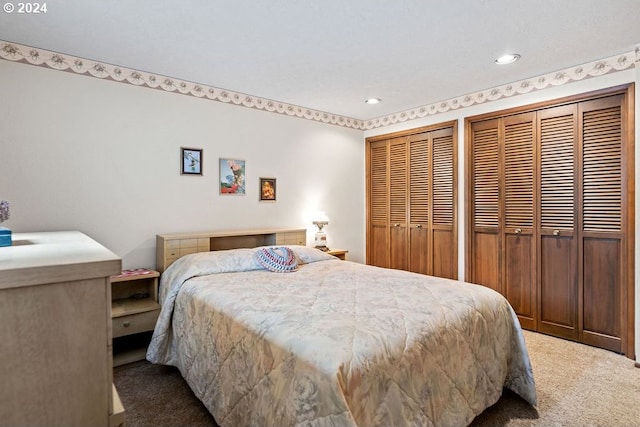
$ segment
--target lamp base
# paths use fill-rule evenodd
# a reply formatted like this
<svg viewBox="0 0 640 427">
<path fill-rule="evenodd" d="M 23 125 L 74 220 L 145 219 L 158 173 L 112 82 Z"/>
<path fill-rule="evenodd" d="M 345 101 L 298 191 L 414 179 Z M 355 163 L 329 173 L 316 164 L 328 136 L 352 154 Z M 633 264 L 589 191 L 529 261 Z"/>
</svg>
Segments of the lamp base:
<svg viewBox="0 0 640 427">
<path fill-rule="evenodd" d="M 316 232 L 315 237 L 315 247 L 322 250 L 324 250 L 320 248 L 326 248 L 327 238 L 326 232 L 322 231 L 324 230 L 320 230 Z"/>
</svg>

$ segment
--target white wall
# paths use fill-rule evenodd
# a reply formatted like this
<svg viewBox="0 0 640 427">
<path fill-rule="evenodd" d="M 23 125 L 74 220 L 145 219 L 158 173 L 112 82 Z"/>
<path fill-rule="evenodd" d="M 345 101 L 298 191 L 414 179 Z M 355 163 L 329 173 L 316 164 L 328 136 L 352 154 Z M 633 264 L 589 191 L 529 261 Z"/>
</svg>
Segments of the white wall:
<svg viewBox="0 0 640 427">
<path fill-rule="evenodd" d="M 155 267 L 155 234 L 162 233 L 269 227 L 307 226 L 312 239 L 311 215 L 318 209 L 325 210 L 331 221 L 327 231 L 330 246 L 349 249 L 349 260 L 365 262 L 365 197 L 364 138 L 456 119 L 459 124 L 459 203 L 459 277 L 464 280 L 464 117 L 628 83 L 636 82 L 636 100 L 640 100 L 640 70 L 634 69 L 616 73 L 372 130 L 364 133 L 354 130 L 150 89 L 0 60 L 0 200 L 11 201 L 11 219 L 3 224 L 17 232 L 78 229 L 90 235 L 122 257 L 124 268 Z M 219 196 L 218 192 L 218 157 L 233 157 L 247 160 L 247 196 Z M 179 175 L 180 146 L 204 148 L 204 177 Z M 258 177 L 277 177 L 277 203 L 258 202 Z M 636 251 L 636 355 L 640 355 L 640 249 Z M 640 141 L 640 102 L 636 102 L 636 141 Z M 636 242 L 640 242 L 640 221 L 636 217 Z M 636 196 L 636 212 L 640 212 L 640 198 Z M 640 164 L 640 150 L 636 150 L 636 164 Z M 640 188 L 640 174 L 636 174 L 636 188 Z"/>
<path fill-rule="evenodd" d="M 523 95 L 519 95 L 493 102 L 489 102 L 462 109 L 372 130 L 365 132 L 365 137 L 376 136 L 453 120 L 458 120 L 458 234 L 458 257 L 459 261 L 458 276 L 460 280 L 464 280 L 465 266 L 465 209 L 464 196 L 465 188 L 464 175 L 465 161 L 464 148 L 464 119 L 468 117 L 486 113 L 549 100 L 635 82 L 635 136 L 636 144 L 640 143 L 640 69 L 635 68 L 624 71 L 588 79 Z M 636 193 L 635 202 L 636 218 L 632 219 L 636 224 L 635 243 L 635 336 L 636 360 L 640 362 L 640 221 L 637 216 L 640 211 L 640 198 Z M 640 173 L 636 172 L 635 179 L 635 188 L 640 190 Z M 640 150 L 635 149 L 635 164 L 640 166 Z"/>
<path fill-rule="evenodd" d="M 123 268 L 155 267 L 155 235 L 166 233 L 272 227 L 306 227 L 313 239 L 312 215 L 319 209 L 326 211 L 330 221 L 327 231 L 330 246 L 349 249 L 349 260 L 364 262 L 364 179 L 364 145 L 361 131 L 155 90 L 0 60 L 0 199 L 11 202 L 11 218 L 3 224 L 16 232 L 75 229 L 87 233 L 123 258 Z M 219 156 L 246 160 L 247 195 L 243 196 L 221 196 L 218 190 L 218 162 Z M 180 146 L 203 148 L 203 176 L 180 176 Z M 260 177 L 277 177 L 277 202 L 259 202 L 258 187 Z"/>
</svg>

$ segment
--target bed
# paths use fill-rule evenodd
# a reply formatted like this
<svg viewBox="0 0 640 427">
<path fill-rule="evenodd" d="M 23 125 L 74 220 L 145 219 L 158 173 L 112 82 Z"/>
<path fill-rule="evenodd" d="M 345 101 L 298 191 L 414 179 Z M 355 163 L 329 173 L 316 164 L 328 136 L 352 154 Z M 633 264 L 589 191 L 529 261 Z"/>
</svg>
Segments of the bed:
<svg viewBox="0 0 640 427">
<path fill-rule="evenodd" d="M 507 301 L 492 289 L 462 282 L 343 261 L 314 248 L 298 245 L 283 245 L 192 253 L 174 260 L 161 275 L 159 295 L 162 308 L 147 354 L 148 361 L 177 367 L 197 397 L 203 402 L 220 426 L 464 426 L 499 399 L 504 388 L 509 388 L 535 407 L 536 393 L 533 373 L 518 320 Z M 259 256 L 271 251 L 287 252 L 295 254 L 295 268 L 288 272 L 271 271 L 263 266 Z"/>
</svg>

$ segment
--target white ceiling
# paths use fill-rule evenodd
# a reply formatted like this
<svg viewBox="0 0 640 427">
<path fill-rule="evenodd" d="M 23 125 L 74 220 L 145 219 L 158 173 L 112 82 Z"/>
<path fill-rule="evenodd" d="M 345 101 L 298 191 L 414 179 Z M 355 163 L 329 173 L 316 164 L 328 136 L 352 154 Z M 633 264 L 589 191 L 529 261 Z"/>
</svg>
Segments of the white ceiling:
<svg viewBox="0 0 640 427">
<path fill-rule="evenodd" d="M 226 0 L 47 0 L 47 14 L 25 14 L 0 12 L 0 39 L 21 44 L 171 77 L 362 120 L 378 117 L 631 51 L 640 45 L 640 0 Z M 508 66 L 496 66 L 492 60 L 507 51 L 522 54 L 522 60 Z M 380 97 L 384 102 L 374 106 L 363 103 L 367 97 Z"/>
</svg>

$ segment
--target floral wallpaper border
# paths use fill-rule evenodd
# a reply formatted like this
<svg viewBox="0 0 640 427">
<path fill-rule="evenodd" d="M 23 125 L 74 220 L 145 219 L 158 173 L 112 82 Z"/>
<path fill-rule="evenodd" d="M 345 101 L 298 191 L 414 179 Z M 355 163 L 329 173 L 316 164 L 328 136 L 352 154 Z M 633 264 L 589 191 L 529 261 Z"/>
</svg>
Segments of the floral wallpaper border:
<svg viewBox="0 0 640 427">
<path fill-rule="evenodd" d="M 618 55 L 535 77 L 507 84 L 462 96 L 407 110 L 369 120 L 364 120 L 363 129 L 367 130 L 416 119 L 474 105 L 497 100 L 517 95 L 524 94 L 554 86 L 558 86 L 588 78 L 626 70 L 631 68 L 640 66 L 640 47 L 632 51 Z"/>
<path fill-rule="evenodd" d="M 362 129 L 362 121 L 351 118 L 245 94 L 215 87 L 136 70 L 83 58 L 68 55 L 0 40 L 0 58 L 7 60 L 33 65 L 47 67 L 55 70 L 72 72 L 83 75 L 167 91 L 266 111 L 357 129 Z"/>
<path fill-rule="evenodd" d="M 640 49 L 547 74 L 458 97 L 368 120 L 361 120 L 312 109 L 201 84 L 104 63 L 92 60 L 0 40 L 0 58 L 11 61 L 46 67 L 56 70 L 72 72 L 83 75 L 162 90 L 286 115 L 361 130 L 369 130 L 479 104 L 581 80 L 637 67 L 640 62 Z"/>
</svg>

